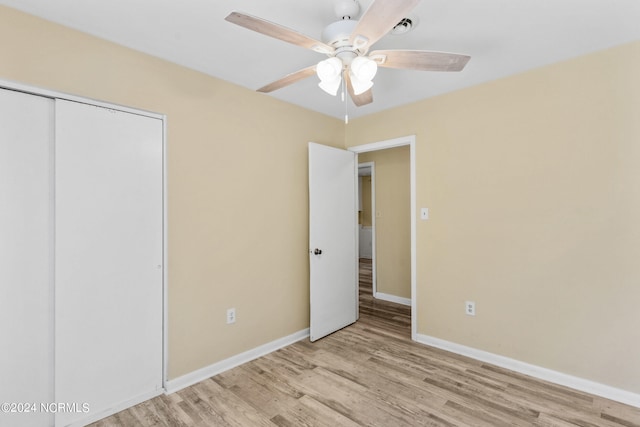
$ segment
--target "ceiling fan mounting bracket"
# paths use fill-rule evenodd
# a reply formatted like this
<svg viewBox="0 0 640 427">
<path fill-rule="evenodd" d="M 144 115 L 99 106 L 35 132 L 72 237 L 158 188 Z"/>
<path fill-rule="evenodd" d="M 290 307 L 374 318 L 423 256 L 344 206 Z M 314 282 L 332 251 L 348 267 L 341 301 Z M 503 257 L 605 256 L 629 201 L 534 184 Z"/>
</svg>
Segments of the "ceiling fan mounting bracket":
<svg viewBox="0 0 640 427">
<path fill-rule="evenodd" d="M 357 0 L 338 0 L 334 2 L 334 11 L 338 19 L 347 20 L 353 19 L 359 14 L 360 10 L 359 4 Z"/>
</svg>

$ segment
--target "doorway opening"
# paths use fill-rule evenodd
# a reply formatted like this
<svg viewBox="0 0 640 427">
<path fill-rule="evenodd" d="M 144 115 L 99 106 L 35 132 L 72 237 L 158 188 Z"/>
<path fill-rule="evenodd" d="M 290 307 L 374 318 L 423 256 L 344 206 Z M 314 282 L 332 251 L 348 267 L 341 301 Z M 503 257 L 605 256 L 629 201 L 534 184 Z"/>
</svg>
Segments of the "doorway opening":
<svg viewBox="0 0 640 427">
<path fill-rule="evenodd" d="M 375 152 L 392 148 L 408 146 L 409 159 L 409 262 L 410 298 L 398 297 L 392 293 L 386 293 L 377 288 L 376 253 L 375 231 L 372 237 L 372 263 L 366 257 L 362 258 L 358 255 L 360 289 L 359 294 L 359 306 L 363 313 L 373 310 L 378 314 L 397 320 L 395 327 L 401 328 L 403 322 L 405 328 L 407 321 L 407 313 L 410 309 L 411 339 L 415 341 L 416 333 L 416 217 L 415 171 L 415 135 L 409 136 L 352 147 L 348 149 L 357 154 Z M 373 207 L 372 212 L 372 230 L 376 229 L 376 219 L 383 221 L 385 213 Z M 372 180 L 375 186 L 375 171 Z"/>
<path fill-rule="evenodd" d="M 375 162 L 370 161 L 358 163 L 358 256 L 361 263 L 369 263 L 371 266 L 371 291 L 374 297 L 376 294 L 376 280 L 375 261 L 376 253 L 375 236 L 375 213 L 376 209 L 375 200 Z"/>
</svg>

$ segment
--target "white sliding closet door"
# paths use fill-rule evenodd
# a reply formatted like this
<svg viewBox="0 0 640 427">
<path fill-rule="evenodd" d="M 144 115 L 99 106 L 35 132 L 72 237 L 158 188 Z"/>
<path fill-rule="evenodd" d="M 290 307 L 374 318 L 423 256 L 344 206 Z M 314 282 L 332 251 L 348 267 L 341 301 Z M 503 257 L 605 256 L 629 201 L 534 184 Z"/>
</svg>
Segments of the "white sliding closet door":
<svg viewBox="0 0 640 427">
<path fill-rule="evenodd" d="M 0 343 L 0 403 L 14 403 L 23 405 L 11 407 L 16 413 L 0 411 L 0 426 L 52 426 L 52 416 L 40 410 L 40 403 L 53 402 L 53 341 L 51 293 L 51 275 L 52 223 L 50 178 L 52 167 L 51 155 L 53 122 L 53 101 L 46 98 L 0 89 Z M 36 411 L 30 408 L 23 407 L 26 402 L 37 403 Z"/>
<path fill-rule="evenodd" d="M 163 233 L 162 120 L 74 102 L 56 100 L 55 199 L 56 218 L 55 299 L 55 394 L 57 402 L 77 404 L 77 410 L 56 413 L 56 425 L 63 426 L 82 420 L 93 419 L 100 414 L 126 407 L 160 393 L 162 386 Z M 85 413 L 83 404 L 88 404 L 89 413 Z"/>
</svg>

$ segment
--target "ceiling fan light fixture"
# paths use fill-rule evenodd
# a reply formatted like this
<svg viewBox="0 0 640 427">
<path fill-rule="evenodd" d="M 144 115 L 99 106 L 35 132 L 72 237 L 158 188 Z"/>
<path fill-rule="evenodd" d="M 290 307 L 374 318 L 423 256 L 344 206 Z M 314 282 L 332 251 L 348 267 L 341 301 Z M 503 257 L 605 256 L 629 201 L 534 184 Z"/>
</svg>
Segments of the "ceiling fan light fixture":
<svg viewBox="0 0 640 427">
<path fill-rule="evenodd" d="M 364 80 L 359 78 L 350 70 L 350 77 L 351 85 L 353 89 L 353 93 L 356 95 L 360 95 L 365 92 L 372 88 L 373 84 L 372 80 Z"/>
<path fill-rule="evenodd" d="M 341 77 L 343 66 L 342 61 L 336 57 L 331 57 L 318 63 L 316 67 L 316 72 L 320 80 L 319 87 L 331 95 L 336 96 L 341 82 Z"/>
<path fill-rule="evenodd" d="M 341 78 L 337 77 L 339 78 L 332 80 L 321 81 L 318 85 L 322 90 L 329 94 L 333 96 L 336 96 L 341 83 Z"/>
<path fill-rule="evenodd" d="M 367 57 L 359 56 L 360 57 L 354 58 L 350 66 L 351 72 L 360 80 L 367 81 L 371 81 L 375 76 L 377 72 L 377 63 Z"/>
<path fill-rule="evenodd" d="M 316 67 L 316 72 L 318 76 L 321 81 L 330 81 L 340 77 L 343 67 L 342 61 L 336 57 L 332 57 L 325 60 L 319 62 Z"/>
<path fill-rule="evenodd" d="M 377 63 L 366 57 L 360 56 L 352 60 L 350 67 L 350 78 L 353 89 L 355 95 L 359 95 L 369 90 L 373 85 L 373 79 L 377 72 Z"/>
</svg>

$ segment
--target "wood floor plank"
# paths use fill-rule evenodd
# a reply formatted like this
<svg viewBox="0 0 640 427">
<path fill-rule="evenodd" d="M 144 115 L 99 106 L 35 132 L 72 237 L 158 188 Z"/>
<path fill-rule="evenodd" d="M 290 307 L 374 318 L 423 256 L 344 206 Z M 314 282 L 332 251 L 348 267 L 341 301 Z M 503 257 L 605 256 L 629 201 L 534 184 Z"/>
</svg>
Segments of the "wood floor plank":
<svg viewBox="0 0 640 427">
<path fill-rule="evenodd" d="M 206 399 L 203 400 L 196 391 L 195 387 L 189 387 L 178 392 L 183 400 L 179 405 L 183 411 L 192 417 L 194 424 L 199 425 L 206 425 L 210 423 L 209 425 L 230 426 L 214 409 L 210 402 Z"/>
<path fill-rule="evenodd" d="M 232 393 L 224 393 L 224 389 L 211 379 L 208 379 L 192 386 L 200 399 L 207 401 L 214 411 L 217 414 L 222 418 L 227 425 L 239 427 L 250 426 L 271 427 L 275 426 L 265 414 L 258 411 L 247 402 L 238 397 Z"/>
<path fill-rule="evenodd" d="M 167 427 L 170 425 L 158 415 L 152 407 L 151 401 L 145 401 L 133 407 L 132 411 L 137 423 L 142 426 L 149 427 Z"/>
<path fill-rule="evenodd" d="M 284 413 L 272 418 L 272 422 L 281 427 L 297 427 L 301 426 L 316 427 L 334 427 L 338 426 L 353 427 L 361 426 L 360 425 L 323 404 L 306 395 L 298 400 L 298 404 L 292 408 L 288 408 Z"/>
<path fill-rule="evenodd" d="M 233 426 L 328 427 L 382 426 L 479 427 L 514 426 L 575 427 L 640 427 L 640 409 L 580 392 L 442 350 L 413 342 L 410 338 L 411 307 L 373 299 L 370 261 L 361 261 L 360 319 L 354 324 L 313 343 L 303 340 L 168 396 L 160 396 L 95 423 L 93 427 Z"/>
<path fill-rule="evenodd" d="M 378 423 L 382 425 L 411 425 L 410 420 L 394 408 L 382 406 L 373 401 L 372 397 L 367 388 L 348 379 L 318 366 L 311 372 L 305 373 L 300 379 L 299 386 L 303 389 L 304 393 L 319 402 L 357 423 L 364 425 L 374 425 Z M 368 409 L 362 412 L 363 407 Z"/>
<path fill-rule="evenodd" d="M 596 397 L 594 400 L 594 406 L 601 414 L 601 418 L 614 421 L 622 426 L 629 427 L 640 427 L 640 408 L 633 407 L 609 400 L 604 398 Z"/>
<path fill-rule="evenodd" d="M 270 419 L 280 414 L 284 410 L 296 406 L 298 400 L 302 395 L 298 392 L 292 396 L 286 393 L 269 381 L 263 381 L 259 374 L 252 374 L 250 369 L 245 370 L 246 375 L 243 381 L 237 383 L 229 390 L 242 400 L 248 403 L 257 410 L 264 414 Z"/>
<path fill-rule="evenodd" d="M 265 360 L 260 359 L 246 365 L 247 374 L 251 376 L 252 380 L 268 389 L 272 393 L 279 396 L 285 396 L 295 400 L 303 397 L 303 393 L 289 383 L 286 376 L 274 374 L 272 370 L 275 364 L 265 364 Z"/>
<path fill-rule="evenodd" d="M 179 406 L 173 404 L 171 399 L 166 396 L 160 396 L 157 398 L 149 401 L 155 411 L 162 420 L 165 420 L 165 423 L 173 427 L 189 427 L 193 421 L 189 418 Z"/>
</svg>

